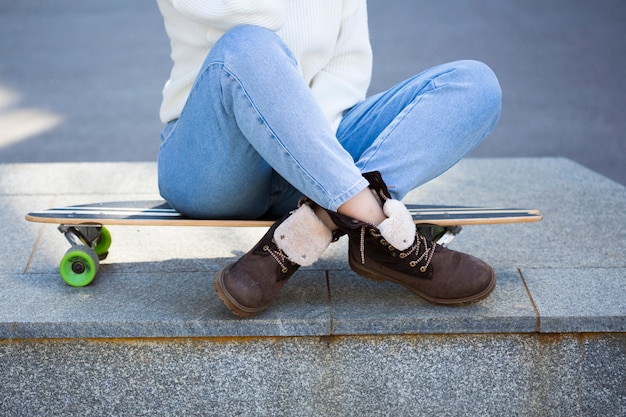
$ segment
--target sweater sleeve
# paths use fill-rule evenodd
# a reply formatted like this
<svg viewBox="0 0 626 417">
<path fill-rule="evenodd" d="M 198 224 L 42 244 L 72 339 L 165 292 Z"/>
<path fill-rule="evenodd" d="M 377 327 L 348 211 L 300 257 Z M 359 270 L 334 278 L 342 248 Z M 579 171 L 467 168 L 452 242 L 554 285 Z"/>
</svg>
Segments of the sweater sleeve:
<svg viewBox="0 0 626 417">
<path fill-rule="evenodd" d="M 247 24 L 261 26 L 273 31 L 279 30 L 284 24 L 284 0 L 213 0 L 209 1 L 203 0 L 170 0 L 174 8 L 184 16 L 199 23 L 224 31 L 231 29 L 239 25 Z"/>
<path fill-rule="evenodd" d="M 360 101 L 364 99 L 371 79 L 372 69 L 372 53 L 369 38 L 367 18 L 366 0 L 352 0 L 346 2 L 341 29 L 332 59 L 312 80 L 310 84 L 311 90 L 321 106 L 334 131 L 336 131 L 345 110 L 350 108 Z"/>
</svg>

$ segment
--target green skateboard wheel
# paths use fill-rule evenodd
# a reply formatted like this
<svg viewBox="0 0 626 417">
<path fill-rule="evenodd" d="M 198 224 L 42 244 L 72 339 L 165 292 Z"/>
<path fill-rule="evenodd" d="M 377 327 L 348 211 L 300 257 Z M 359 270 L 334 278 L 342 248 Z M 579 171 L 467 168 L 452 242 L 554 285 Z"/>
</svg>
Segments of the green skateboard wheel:
<svg viewBox="0 0 626 417">
<path fill-rule="evenodd" d="M 101 228 L 98 242 L 94 248 L 93 248 L 95 252 L 101 260 L 106 258 L 107 254 L 112 242 L 112 238 L 110 233 L 108 229 L 103 226 Z"/>
<path fill-rule="evenodd" d="M 61 260 L 59 270 L 61 276 L 68 285 L 75 287 L 82 287 L 87 285 L 92 282 L 95 277 L 99 267 L 99 261 L 98 256 L 94 250 L 86 246 L 78 245 L 69 249 Z"/>
</svg>

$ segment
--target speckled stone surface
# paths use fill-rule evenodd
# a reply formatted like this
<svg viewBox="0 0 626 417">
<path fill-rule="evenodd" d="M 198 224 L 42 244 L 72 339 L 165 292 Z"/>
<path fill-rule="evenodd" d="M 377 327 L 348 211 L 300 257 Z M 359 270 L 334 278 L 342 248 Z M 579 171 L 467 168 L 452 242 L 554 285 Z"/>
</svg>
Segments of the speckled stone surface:
<svg viewBox="0 0 626 417">
<path fill-rule="evenodd" d="M 57 275 L 58 263 L 69 246 L 54 225 L 31 224 L 23 220 L 25 212 L 53 206 L 104 201 L 158 198 L 155 163 L 25 164 L 0 165 L 0 218 L 5 224 L 0 279 L 4 289 L 0 294 L 0 338 L 65 337 L 301 336 L 339 334 L 511 333 L 572 331 L 624 332 L 624 307 L 626 272 L 626 188 L 563 158 L 522 159 L 466 159 L 442 176 L 408 195 L 405 200 L 410 203 L 455 204 L 538 208 L 546 217 L 539 223 L 466 227 L 450 247 L 480 256 L 495 267 L 499 282 L 493 295 L 480 303 L 459 308 L 433 306 L 395 285 L 369 282 L 351 272 L 347 263 L 347 237 L 332 245 L 319 262 L 296 273 L 268 311 L 251 321 L 234 318 L 214 295 L 210 284 L 214 273 L 246 252 L 266 231 L 262 228 L 226 228 L 110 226 L 114 243 L 94 282 L 86 288 L 68 288 Z"/>
<path fill-rule="evenodd" d="M 579 268 L 575 269 L 548 269 L 524 270 L 524 277 L 539 312 L 541 331 L 551 333 L 574 332 L 626 332 L 626 268 Z"/>
<path fill-rule="evenodd" d="M 383 284 L 363 279 L 352 272 L 333 273 L 331 277 L 332 323 L 334 334 L 412 334 L 497 333 L 520 333 L 535 332 L 537 321 L 535 313 L 524 288 L 518 272 L 513 270 L 497 270 L 498 283 L 492 295 L 481 302 L 464 306 L 438 306 L 434 309 L 432 304 L 415 296 L 404 288 L 388 283 Z"/>
<path fill-rule="evenodd" d="M 569 416 L 622 415 L 626 405 L 624 395 L 626 352 L 623 337 L 615 336 L 600 338 L 571 335 L 494 335 L 361 336 L 322 338 L 246 338 L 139 340 L 37 340 L 0 343 L 0 366 L 3 371 L 3 383 L 0 387 L 0 414 L 14 416 L 55 415 L 216 415 L 302 416 L 321 415 L 364 416 L 384 415 L 405 416 L 461 415 L 501 416 Z"/>
</svg>

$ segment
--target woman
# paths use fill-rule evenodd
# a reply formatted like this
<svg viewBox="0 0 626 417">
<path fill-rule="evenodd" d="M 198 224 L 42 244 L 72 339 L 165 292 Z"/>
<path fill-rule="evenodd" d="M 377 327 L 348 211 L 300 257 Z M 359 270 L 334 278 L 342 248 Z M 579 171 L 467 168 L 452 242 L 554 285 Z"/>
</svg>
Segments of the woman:
<svg viewBox="0 0 626 417">
<path fill-rule="evenodd" d="M 372 67 L 365 0 L 223 0 L 219 2 L 196 0 L 158 0 L 172 48 L 173 69 L 164 89 L 161 117 L 164 124 L 158 167 L 160 191 L 173 207 L 189 216 L 200 218 L 254 218 L 262 216 L 282 216 L 252 250 L 216 275 L 214 285 L 218 295 L 235 315 L 252 316 L 264 311 L 299 266 L 313 264 L 334 238 L 348 234 L 350 267 L 367 278 L 396 282 L 429 301 L 442 304 L 462 304 L 486 298 L 495 286 L 495 274 L 489 265 L 471 256 L 440 247 L 419 235 L 401 199 L 411 190 L 440 175 L 456 163 L 494 128 L 500 113 L 501 91 L 494 73 L 482 63 L 462 60 L 429 69 L 376 96 L 365 98 Z"/>
</svg>

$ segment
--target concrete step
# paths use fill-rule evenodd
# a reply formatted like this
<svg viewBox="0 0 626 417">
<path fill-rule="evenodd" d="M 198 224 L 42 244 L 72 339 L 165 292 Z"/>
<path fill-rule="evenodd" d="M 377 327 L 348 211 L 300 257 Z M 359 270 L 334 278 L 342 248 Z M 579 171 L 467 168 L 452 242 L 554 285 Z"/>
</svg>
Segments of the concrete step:
<svg viewBox="0 0 626 417">
<path fill-rule="evenodd" d="M 591 415 L 626 415 L 626 188 L 563 158 L 469 159 L 405 198 L 405 202 L 539 208 L 545 216 L 541 223 L 466 227 L 450 247 L 474 254 L 495 266 L 499 285 L 488 299 L 466 307 L 436 307 L 393 285 L 370 282 L 354 274 L 347 265 L 345 238 L 332 245 L 321 261 L 296 273 L 267 313 L 249 320 L 232 316 L 212 292 L 213 273 L 248 250 L 263 234 L 265 229 L 111 227 L 113 246 L 95 281 L 86 288 L 67 287 L 57 274 L 58 262 L 69 245 L 54 226 L 26 223 L 24 213 L 53 206 L 110 200 L 158 198 L 154 163 L 26 164 L 0 165 L 0 218 L 4 227 L 0 273 L 0 367 L 4 376 L 0 389 L 0 415 Z"/>
</svg>

